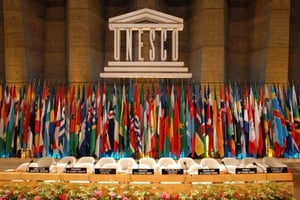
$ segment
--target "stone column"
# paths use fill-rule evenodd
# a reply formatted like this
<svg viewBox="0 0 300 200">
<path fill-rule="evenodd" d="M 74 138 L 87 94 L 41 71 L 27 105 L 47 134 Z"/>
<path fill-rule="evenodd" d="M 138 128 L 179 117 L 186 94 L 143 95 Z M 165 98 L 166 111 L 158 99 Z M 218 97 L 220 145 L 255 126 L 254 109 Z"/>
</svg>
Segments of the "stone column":
<svg viewBox="0 0 300 200">
<path fill-rule="evenodd" d="M 217 81 L 224 82 L 224 13 L 224 0 L 217 0 L 213 1 L 207 0 L 201 0 L 199 1 L 194 1 L 191 5 L 191 15 L 189 20 L 190 48 L 190 56 L 189 60 L 190 70 L 193 74 L 193 79 L 197 81 L 206 82 L 213 82 Z"/>
<path fill-rule="evenodd" d="M 249 36 L 249 49 L 250 57 L 249 62 L 250 80 L 263 80 L 267 82 L 286 82 L 288 79 L 289 34 L 289 26 L 290 4 L 289 0 L 284 1 L 276 0 L 269 1 L 257 0 L 252 6 L 250 11 L 251 13 L 249 23 L 249 30 L 251 30 Z"/>
<path fill-rule="evenodd" d="M 5 76 L 4 59 L 4 26 L 3 11 L 2 0 L 0 0 L 0 81 L 5 80 Z"/>
<path fill-rule="evenodd" d="M 3 0 L 3 5 L 4 25 L 5 29 L 4 30 L 5 64 L 5 76 L 7 81 L 9 82 L 22 81 L 26 81 L 28 78 L 26 64 L 26 50 L 24 38 L 24 33 L 22 11 L 22 0 L 13 0 L 15 1 L 7 0 Z"/>
<path fill-rule="evenodd" d="M 69 0 L 67 3 L 67 38 L 68 60 L 68 77 L 70 82 L 89 82 L 97 80 L 101 69 L 103 66 L 104 42 L 104 35 L 106 27 L 102 8 L 100 2 L 96 0 Z"/>
</svg>

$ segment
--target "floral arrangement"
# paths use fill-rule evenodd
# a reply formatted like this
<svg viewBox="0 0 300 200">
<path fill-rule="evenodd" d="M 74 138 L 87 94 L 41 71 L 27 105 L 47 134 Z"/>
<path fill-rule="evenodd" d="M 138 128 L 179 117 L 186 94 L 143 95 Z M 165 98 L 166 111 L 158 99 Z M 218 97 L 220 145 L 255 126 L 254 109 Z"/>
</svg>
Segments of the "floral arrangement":
<svg viewBox="0 0 300 200">
<path fill-rule="evenodd" d="M 118 200 L 116 199 L 125 200 L 133 199 L 148 200 L 162 200 L 166 199 L 175 200 L 184 199 L 188 200 L 199 199 L 199 200 L 206 199 L 216 200 L 237 199 L 241 200 L 246 199 L 260 200 L 263 199 L 294 199 L 291 189 L 286 186 L 269 182 L 271 183 L 259 184 L 250 184 L 250 183 L 242 185 L 230 184 L 216 185 L 218 184 L 210 185 L 199 185 L 193 188 L 189 194 L 180 193 L 158 192 L 156 188 L 149 185 L 144 186 L 138 185 L 126 184 L 122 185 L 116 184 L 114 185 L 82 185 L 63 183 L 42 183 L 35 185 L 22 185 L 18 184 L 12 185 L 0 185 L 0 200 L 27 200 L 31 199 L 36 200 L 77 200 L 81 199 L 94 200 Z"/>
</svg>

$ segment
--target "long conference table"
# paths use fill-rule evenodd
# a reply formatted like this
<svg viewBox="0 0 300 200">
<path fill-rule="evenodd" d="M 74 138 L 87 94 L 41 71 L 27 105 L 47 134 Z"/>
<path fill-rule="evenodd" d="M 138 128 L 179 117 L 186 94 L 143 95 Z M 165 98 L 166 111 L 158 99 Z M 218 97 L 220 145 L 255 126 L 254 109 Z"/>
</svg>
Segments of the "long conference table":
<svg viewBox="0 0 300 200">
<path fill-rule="evenodd" d="M 247 184 L 260 184 L 268 182 L 272 182 L 290 188 L 293 193 L 294 191 L 293 177 L 291 173 L 268 173 L 246 174 L 223 174 L 223 173 L 215 175 L 191 175 L 187 174 L 177 175 L 173 174 L 167 175 L 162 175 L 158 173 L 151 175 L 116 174 L 79 174 L 57 173 L 39 173 L 17 172 L 0 172 L 0 184 L 15 184 L 17 183 L 21 185 L 36 184 L 43 182 L 55 182 L 59 183 L 62 182 L 68 184 L 76 183 L 83 184 L 125 184 L 150 185 L 155 188 L 156 191 L 183 192 L 188 192 L 195 188 L 200 184 L 233 184 L 247 187 Z"/>
</svg>

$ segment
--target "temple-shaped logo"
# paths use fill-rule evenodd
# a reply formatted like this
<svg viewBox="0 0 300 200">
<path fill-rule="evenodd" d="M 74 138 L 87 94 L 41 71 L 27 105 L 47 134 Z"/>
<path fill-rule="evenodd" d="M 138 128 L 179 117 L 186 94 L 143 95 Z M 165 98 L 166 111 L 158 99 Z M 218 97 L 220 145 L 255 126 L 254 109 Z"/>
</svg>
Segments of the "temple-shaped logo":
<svg viewBox="0 0 300 200">
<path fill-rule="evenodd" d="M 183 19 L 154 10 L 146 8 L 118 16 L 109 19 L 109 30 L 113 32 L 114 42 L 113 61 L 108 61 L 108 67 L 104 67 L 104 73 L 100 73 L 100 77 L 105 78 L 191 78 L 192 74 L 188 72 L 188 68 L 183 66 L 185 62 L 179 61 L 179 31 L 183 31 Z M 145 39 L 149 42 L 146 48 L 144 44 Z M 146 59 L 142 56 L 146 53 L 148 54 Z M 170 43 L 167 49 L 167 41 Z M 120 39 L 122 35 L 124 39 Z"/>
</svg>

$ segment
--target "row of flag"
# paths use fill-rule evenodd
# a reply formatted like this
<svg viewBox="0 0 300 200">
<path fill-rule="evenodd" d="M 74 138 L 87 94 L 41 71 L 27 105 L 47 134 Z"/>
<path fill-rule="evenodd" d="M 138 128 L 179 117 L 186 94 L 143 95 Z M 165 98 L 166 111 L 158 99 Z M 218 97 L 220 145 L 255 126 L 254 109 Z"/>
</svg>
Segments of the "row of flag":
<svg viewBox="0 0 300 200">
<path fill-rule="evenodd" d="M 240 85 L 222 84 L 218 85 L 161 83 L 144 85 L 130 82 L 129 84 L 118 84 L 108 85 L 99 83 L 73 86 L 49 86 L 45 84 L 29 84 L 18 88 L 13 85 L 0 85 L 0 157 L 12 157 L 25 150 L 30 151 L 32 157 L 51 156 L 57 158 L 71 155 L 76 157 L 93 156 L 97 158 L 109 156 L 116 158 L 125 157 L 140 157 L 147 156 L 155 158 L 166 157 L 178 158 L 188 156 L 195 158 L 204 157 L 261 157 L 266 156 L 298 158 L 300 145 L 300 122 L 298 105 L 300 98 L 300 87 L 296 89 L 293 84 L 283 85 Z"/>
</svg>

